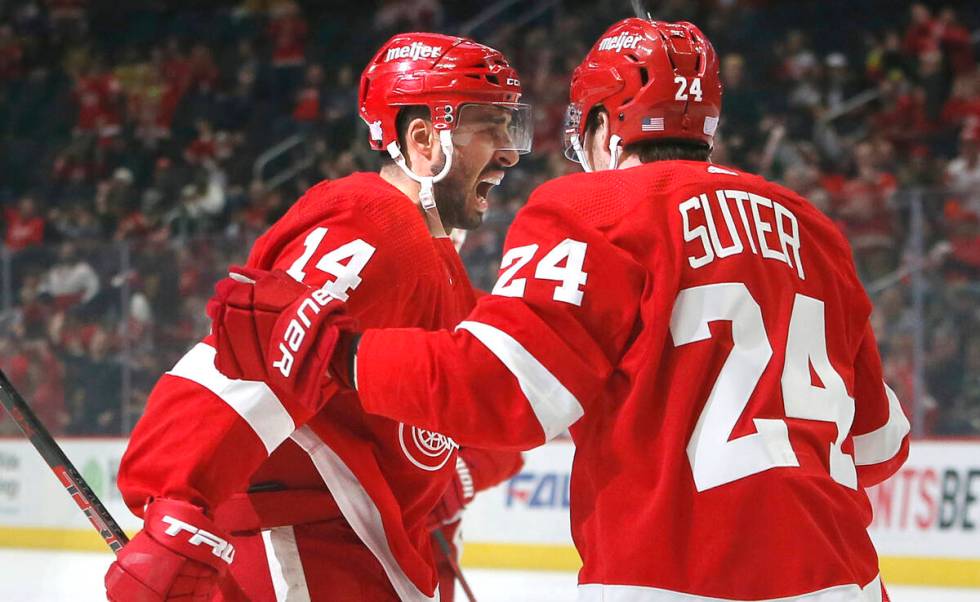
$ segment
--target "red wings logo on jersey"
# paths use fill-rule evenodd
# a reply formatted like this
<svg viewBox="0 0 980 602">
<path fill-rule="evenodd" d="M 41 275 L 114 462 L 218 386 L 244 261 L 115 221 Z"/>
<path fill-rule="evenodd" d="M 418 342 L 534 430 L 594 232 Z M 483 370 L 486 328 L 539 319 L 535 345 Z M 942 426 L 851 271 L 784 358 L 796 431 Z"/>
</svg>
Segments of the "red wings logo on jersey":
<svg viewBox="0 0 980 602">
<path fill-rule="evenodd" d="M 427 471 L 436 471 L 445 466 L 452 454 L 459 446 L 454 440 L 447 436 L 439 433 L 400 423 L 398 434 L 400 445 L 408 460 L 417 467 Z"/>
</svg>

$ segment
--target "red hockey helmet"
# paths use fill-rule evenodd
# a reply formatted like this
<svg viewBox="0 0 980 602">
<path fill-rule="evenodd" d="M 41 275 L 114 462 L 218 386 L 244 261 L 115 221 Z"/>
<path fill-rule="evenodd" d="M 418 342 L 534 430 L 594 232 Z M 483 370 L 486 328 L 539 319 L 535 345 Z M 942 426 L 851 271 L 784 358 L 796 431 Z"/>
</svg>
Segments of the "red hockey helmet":
<svg viewBox="0 0 980 602">
<path fill-rule="evenodd" d="M 521 93 L 521 85 L 517 74 L 500 52 L 466 38 L 429 33 L 409 33 L 394 36 L 383 45 L 362 73 L 359 92 L 359 113 L 370 129 L 371 147 L 376 150 L 386 150 L 406 175 L 420 183 L 420 202 L 427 211 L 435 209 L 433 184 L 448 175 L 452 165 L 454 132 L 460 122 L 467 123 L 467 105 L 491 105 L 509 111 L 509 119 L 505 120 L 497 140 L 497 150 L 511 150 L 522 154 L 530 151 L 533 131 L 529 105 L 518 103 Z M 447 161 L 435 176 L 415 174 L 407 164 L 398 143 L 396 120 L 401 107 L 412 105 L 428 106 L 434 127 L 439 133 L 440 144 Z M 471 111 L 476 120 L 485 119 L 479 111 Z"/>
<path fill-rule="evenodd" d="M 511 137 L 510 145 L 500 150 L 515 150 L 522 153 L 529 152 L 531 143 L 529 107 L 518 103 L 521 93 L 521 85 L 517 73 L 499 51 L 466 38 L 430 33 L 408 33 L 395 35 L 383 45 L 362 73 L 359 92 L 359 115 L 369 126 L 371 147 L 375 150 L 386 150 L 392 142 L 397 142 L 396 117 L 401 106 L 422 105 L 429 107 L 435 129 L 452 131 L 459 120 L 461 108 L 467 104 L 490 104 L 513 109 L 510 131 Z"/>
<path fill-rule="evenodd" d="M 573 73 L 565 129 L 566 157 L 580 161 L 589 170 L 582 148 L 587 116 L 599 104 L 609 112 L 611 141 L 610 147 L 615 168 L 620 144 L 624 146 L 643 140 L 670 139 L 699 141 L 711 146 L 720 115 L 722 90 L 719 74 L 719 61 L 713 46 L 696 26 L 687 22 L 673 23 L 630 18 L 616 23 L 603 34 Z"/>
</svg>

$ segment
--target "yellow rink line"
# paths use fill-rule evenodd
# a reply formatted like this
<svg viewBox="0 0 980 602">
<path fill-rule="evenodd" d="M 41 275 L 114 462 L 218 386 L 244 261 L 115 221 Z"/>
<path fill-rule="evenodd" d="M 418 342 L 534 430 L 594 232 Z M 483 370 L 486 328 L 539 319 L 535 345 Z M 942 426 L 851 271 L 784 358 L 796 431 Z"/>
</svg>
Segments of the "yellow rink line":
<svg viewBox="0 0 980 602">
<path fill-rule="evenodd" d="M 577 571 L 581 563 L 574 547 L 559 545 L 484 543 L 470 541 L 464 545 L 462 564 L 467 567 L 531 570 Z M 980 558 L 971 559 L 910 557 L 882 557 L 879 562 L 885 583 L 958 587 L 980 587 Z M 0 547 L 105 552 L 107 547 L 98 534 L 91 530 L 73 530 L 34 528 L 0 527 Z"/>
<path fill-rule="evenodd" d="M 13 548 L 25 548 L 75 551 L 108 552 L 109 548 L 103 540 L 94 529 L 80 530 L 45 528 L 0 527 L 0 547 Z"/>
<path fill-rule="evenodd" d="M 506 544 L 470 542 L 464 544 L 462 565 L 485 568 L 554 570 L 577 571 L 581 565 L 580 557 L 572 546 L 528 544 Z M 883 579 L 886 584 L 921 585 L 956 587 L 980 587 L 980 558 L 971 559 L 911 557 L 881 557 L 879 562 Z"/>
</svg>

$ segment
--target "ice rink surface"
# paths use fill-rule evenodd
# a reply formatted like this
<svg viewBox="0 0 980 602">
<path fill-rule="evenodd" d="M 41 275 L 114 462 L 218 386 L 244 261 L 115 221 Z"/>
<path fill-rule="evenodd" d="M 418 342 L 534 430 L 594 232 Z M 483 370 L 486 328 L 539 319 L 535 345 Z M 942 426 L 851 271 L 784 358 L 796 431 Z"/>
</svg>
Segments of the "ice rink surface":
<svg viewBox="0 0 980 602">
<path fill-rule="evenodd" d="M 104 601 L 102 578 L 112 558 L 107 554 L 56 552 L 29 550 L 0 549 L 0 602 L 89 602 Z M 574 602 L 576 594 L 574 573 L 504 571 L 467 569 L 466 575 L 479 602 Z M 960 590 L 895 586 L 889 588 L 893 602 L 980 602 L 980 590 Z M 461 590 L 456 597 L 458 602 L 466 602 Z"/>
</svg>

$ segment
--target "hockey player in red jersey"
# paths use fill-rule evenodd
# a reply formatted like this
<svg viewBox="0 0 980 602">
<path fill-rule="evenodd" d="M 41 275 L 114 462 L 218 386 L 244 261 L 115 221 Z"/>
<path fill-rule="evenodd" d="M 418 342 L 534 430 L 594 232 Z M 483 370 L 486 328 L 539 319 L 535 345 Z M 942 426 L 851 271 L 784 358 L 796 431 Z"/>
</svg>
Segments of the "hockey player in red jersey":
<svg viewBox="0 0 980 602">
<path fill-rule="evenodd" d="M 243 596 L 251 601 L 302 600 L 339 602 L 438 601 L 439 576 L 452 599 L 448 570 L 433 560 L 442 555 L 429 537 L 437 529 L 453 541 L 462 508 L 477 491 L 510 476 L 521 464 L 520 454 L 463 449 L 447 436 L 365 413 L 353 393 L 345 392 L 326 404 L 337 387 L 322 387 L 307 378 L 297 386 L 232 379 L 216 370 L 211 336 L 190 350 L 156 385 L 121 463 L 118 484 L 129 507 L 144 517 L 144 528 L 122 552 L 105 577 L 110 600 L 210 600 L 218 581 L 227 586 L 224 601 Z M 498 51 L 464 38 L 420 33 L 395 36 L 380 49 L 361 76 L 359 112 L 369 127 L 372 147 L 392 159 L 379 173 L 358 173 L 314 186 L 256 242 L 247 264 L 253 269 L 281 269 L 286 281 L 258 296 L 270 307 L 302 283 L 322 290 L 307 309 L 323 318 L 332 312 L 329 301 L 340 298 L 360 324 L 367 327 L 410 326 L 434 329 L 456 325 L 474 306 L 475 294 L 448 234 L 452 228 L 477 228 L 488 205 L 487 194 L 530 147 L 529 108 L 521 103 L 519 77 Z M 274 373 L 297 376 L 292 362 L 313 361 L 298 355 L 280 358 Z M 290 345 L 305 332 L 292 329 Z"/>
<path fill-rule="evenodd" d="M 318 322 L 309 346 L 340 359 L 356 349 L 353 374 L 317 371 L 318 380 L 335 384 L 353 381 L 365 410 L 453 436 L 462 444 L 518 449 L 539 445 L 569 427 L 576 445 L 571 486 L 572 535 L 584 563 L 579 575 L 579 600 L 644 602 L 735 601 L 879 602 L 885 598 L 875 550 L 866 532 L 872 513 L 864 489 L 892 475 L 907 457 L 909 424 L 884 380 L 870 320 L 871 305 L 857 277 L 847 242 L 831 222 L 798 194 L 749 173 L 710 164 L 709 156 L 722 105 L 717 54 L 695 25 L 630 19 L 615 24 L 599 39 L 573 75 L 567 134 L 569 150 L 589 173 L 561 177 L 537 188 L 510 228 L 497 285 L 455 329 L 427 333 L 417 329 L 368 330 L 352 343 L 333 326 L 335 315 Z M 272 345 L 271 330 L 252 318 L 243 337 L 226 329 L 218 311 L 219 366 L 238 354 L 259 354 Z M 252 285 L 228 281 L 215 304 L 246 292 Z M 253 274 L 260 285 L 277 276 Z"/>
</svg>

